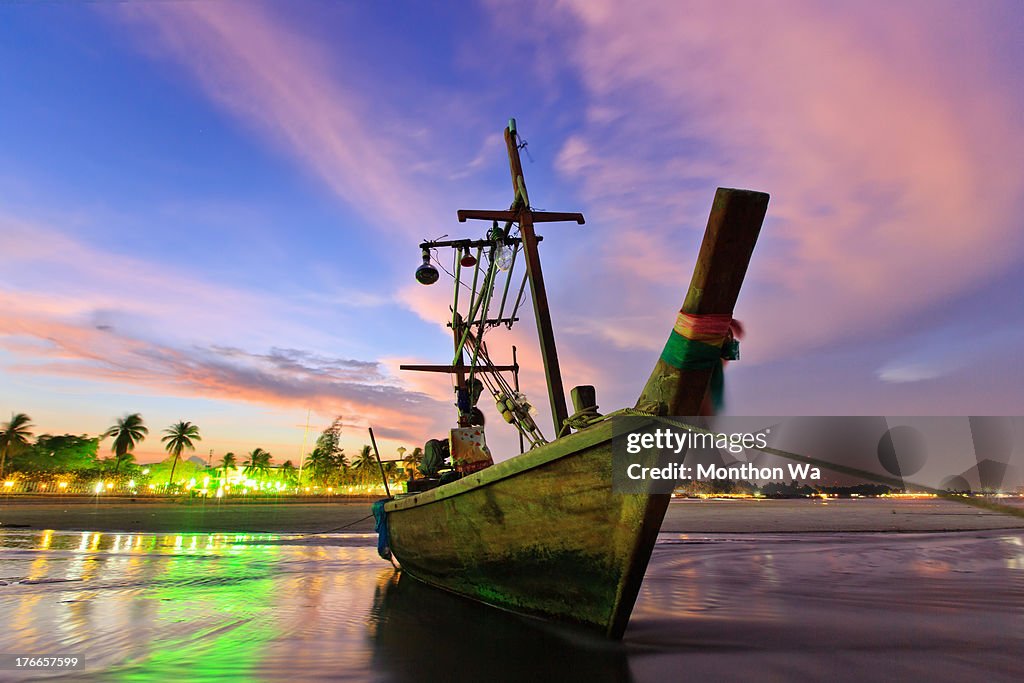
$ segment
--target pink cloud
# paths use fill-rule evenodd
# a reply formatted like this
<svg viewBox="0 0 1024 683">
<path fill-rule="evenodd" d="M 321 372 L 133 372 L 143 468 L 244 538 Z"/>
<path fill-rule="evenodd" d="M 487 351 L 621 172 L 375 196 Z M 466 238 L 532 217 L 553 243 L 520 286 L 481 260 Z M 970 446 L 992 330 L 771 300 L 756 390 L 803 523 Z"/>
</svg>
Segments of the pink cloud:
<svg viewBox="0 0 1024 683">
<path fill-rule="evenodd" d="M 1005 160 L 1024 157 L 1016 95 L 987 51 L 984 26 L 951 5 L 928 3 L 925 13 L 912 5 L 839 8 L 826 3 L 646 2 L 628 4 L 570 1 L 544 13 L 547 27 L 568 25 L 568 59 L 586 87 L 589 115 L 581 130 L 562 147 L 557 167 L 588 196 L 590 224 L 606 229 L 614 245 L 604 267 L 613 270 L 617 288 L 603 287 L 605 310 L 631 309 L 633 302 L 681 301 L 716 184 L 771 192 L 769 218 L 738 311 L 751 328 L 747 359 L 763 360 L 852 335 L 872 335 L 922 307 L 934 306 L 1021 259 L 1018 203 L 1024 183 L 1024 169 Z M 652 323 L 650 337 L 663 337 L 663 325 Z M 947 41 L 955 24 L 956 47 Z"/>
<path fill-rule="evenodd" d="M 177 348 L 145 341 L 111 331 L 65 322 L 28 312 L 8 298 L 0 313 L 0 346 L 23 360 L 8 366 L 8 370 L 121 384 L 156 395 L 175 395 L 301 409 L 310 408 L 322 416 L 343 415 L 354 424 L 384 426 L 390 435 L 421 438 L 439 417 L 438 405 L 423 395 L 403 389 L 383 375 L 377 363 L 324 357 L 292 349 L 273 349 L 267 354 L 255 354 L 232 348 Z"/>
<path fill-rule="evenodd" d="M 280 346 L 292 340 L 315 340 L 321 338 L 293 316 L 303 305 L 255 292 L 219 286 L 166 266 L 157 267 L 144 260 L 102 252 L 48 226 L 0 215 L 0 252 L 12 256 L 0 275 L 0 348 L 12 355 L 5 370 L 25 374 L 74 378 L 112 385 L 115 391 L 163 396 L 200 397 L 276 408 L 311 409 L 325 416 L 341 414 L 357 424 L 379 426 L 384 436 L 417 440 L 436 429 L 442 414 L 439 403 L 402 385 L 376 360 L 356 360 Z M 237 348 L 240 329 L 244 329 L 247 349 Z"/>
</svg>

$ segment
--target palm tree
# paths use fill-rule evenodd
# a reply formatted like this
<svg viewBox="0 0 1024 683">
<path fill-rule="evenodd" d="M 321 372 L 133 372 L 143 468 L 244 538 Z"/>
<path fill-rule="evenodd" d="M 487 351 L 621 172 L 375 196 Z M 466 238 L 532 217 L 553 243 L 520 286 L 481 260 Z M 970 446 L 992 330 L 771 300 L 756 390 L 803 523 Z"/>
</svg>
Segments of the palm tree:
<svg viewBox="0 0 1024 683">
<path fill-rule="evenodd" d="M 194 441 L 200 441 L 199 428 L 190 422 L 184 421 L 179 422 L 164 430 L 165 435 L 161 440 L 165 445 L 165 449 L 174 456 L 168 484 L 173 483 L 173 476 L 176 465 L 183 450 L 195 450 Z"/>
<path fill-rule="evenodd" d="M 349 471 L 351 464 L 345 455 L 343 449 L 339 449 L 332 460 L 333 466 L 335 469 L 338 483 L 344 483 L 348 478 Z"/>
<path fill-rule="evenodd" d="M 369 445 L 364 445 L 361 449 L 359 455 L 352 464 L 352 468 L 360 470 L 361 479 L 365 482 L 368 478 L 373 476 L 371 473 L 371 468 L 376 465 L 376 460 Z"/>
<path fill-rule="evenodd" d="M 306 469 L 309 473 L 310 481 L 316 485 L 325 486 L 334 479 L 338 471 L 339 467 L 344 468 L 347 464 L 342 453 L 334 455 L 326 451 L 315 447 L 306 460 Z"/>
<path fill-rule="evenodd" d="M 228 475 L 228 470 L 236 467 L 237 462 L 235 454 L 232 452 L 228 452 L 222 457 L 220 469 L 222 469 L 224 473 L 221 481 L 225 483 Z"/>
<path fill-rule="evenodd" d="M 293 486 L 297 484 L 297 470 L 290 460 L 286 460 L 280 467 L 279 470 L 280 476 L 287 485 Z"/>
<path fill-rule="evenodd" d="M 261 448 L 257 447 L 249 454 L 249 460 L 245 463 L 246 465 L 244 472 L 247 477 L 255 476 L 261 480 L 269 472 L 270 466 L 270 462 L 272 457 L 270 453 Z"/>
<path fill-rule="evenodd" d="M 12 419 L 0 428 L 0 477 L 2 477 L 7 459 L 19 450 L 27 446 L 30 438 L 34 435 L 29 430 L 35 425 L 30 424 L 31 419 L 26 413 L 12 414 Z"/>
<path fill-rule="evenodd" d="M 142 441 L 148 433 L 148 429 L 144 424 L 141 414 L 133 413 L 119 419 L 103 434 L 102 438 L 110 436 L 115 437 L 112 447 L 116 457 L 115 474 L 119 469 L 120 465 L 130 457 L 130 453 L 138 443 Z"/>
<path fill-rule="evenodd" d="M 423 457 L 423 447 L 416 447 L 410 454 L 406 455 L 402 458 L 407 474 L 408 478 L 414 478 L 416 469 L 422 461 Z"/>
</svg>

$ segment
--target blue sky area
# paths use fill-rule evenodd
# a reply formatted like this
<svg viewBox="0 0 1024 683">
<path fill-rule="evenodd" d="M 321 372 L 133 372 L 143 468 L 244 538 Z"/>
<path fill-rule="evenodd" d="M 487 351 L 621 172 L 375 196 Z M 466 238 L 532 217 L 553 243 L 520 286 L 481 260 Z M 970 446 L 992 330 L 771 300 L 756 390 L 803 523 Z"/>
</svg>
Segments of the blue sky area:
<svg viewBox="0 0 1024 683">
<path fill-rule="evenodd" d="M 155 431 L 183 418 L 201 425 L 204 453 L 268 448 L 277 462 L 298 457 L 308 410 L 314 431 L 343 414 L 347 447 L 358 448 L 370 424 L 383 435 L 386 454 L 442 434 L 452 421 L 451 387 L 441 375 L 405 375 L 398 363 L 450 361 L 451 338 L 442 325 L 452 291 L 446 282 L 427 289 L 412 281 L 422 238 L 482 235 L 483 226 L 455 222 L 458 208 L 504 208 L 512 198 L 501 131 L 512 115 L 529 144 L 525 170 L 534 207 L 586 213 L 587 226 L 545 226 L 542 249 L 566 384 L 595 383 L 603 409 L 631 405 L 652 368 L 682 300 L 716 186 L 743 187 L 771 193 L 768 219 L 735 315 L 747 325 L 742 361 L 729 367 L 728 411 L 734 414 L 1020 415 L 1024 409 L 1024 238 L 1024 50 L 1020 2 L 784 3 L 701 2 L 419 3 L 274 2 L 217 1 L 0 3 L 0 411 L 31 414 L 37 433 L 100 433 L 122 414 L 140 412 Z M 525 391 L 543 408 L 544 383 L 530 323 L 490 341 L 500 362 L 515 343 L 523 354 Z M 499 423 L 488 431 L 500 459 L 514 442 Z M 143 462 L 163 456 L 152 437 L 137 452 Z"/>
</svg>

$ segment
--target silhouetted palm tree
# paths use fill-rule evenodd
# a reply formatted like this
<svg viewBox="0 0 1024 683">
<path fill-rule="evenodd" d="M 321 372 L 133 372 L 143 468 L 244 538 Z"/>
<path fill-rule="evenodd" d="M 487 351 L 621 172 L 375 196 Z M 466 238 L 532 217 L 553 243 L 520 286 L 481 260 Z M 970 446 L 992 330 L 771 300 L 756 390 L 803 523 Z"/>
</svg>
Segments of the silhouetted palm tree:
<svg viewBox="0 0 1024 683">
<path fill-rule="evenodd" d="M 423 459 L 423 447 L 415 447 L 412 452 L 402 458 L 408 478 L 414 478 L 416 469 Z"/>
<path fill-rule="evenodd" d="M 194 441 L 200 441 L 199 428 L 188 421 L 181 421 L 164 430 L 165 435 L 161 440 L 165 445 L 165 449 L 174 456 L 168 484 L 173 483 L 173 475 L 178 461 L 183 450 L 195 450 Z"/>
<path fill-rule="evenodd" d="M 144 424 L 141 414 L 134 413 L 117 420 L 102 436 L 104 438 L 110 436 L 115 437 L 112 446 L 112 450 L 115 454 L 116 459 L 115 468 L 115 474 L 122 463 L 138 443 L 142 441 L 148 433 L 148 429 Z"/>
<path fill-rule="evenodd" d="M 31 419 L 26 413 L 12 414 L 12 419 L 0 428 L 0 477 L 2 477 L 7 460 L 12 457 L 19 450 L 27 446 L 33 434 L 30 430 L 34 425 L 30 424 Z"/>
<path fill-rule="evenodd" d="M 279 472 L 282 479 L 287 485 L 294 486 L 298 484 L 297 474 L 297 470 L 290 460 L 286 460 L 279 468 Z"/>
<path fill-rule="evenodd" d="M 237 463 L 236 457 L 233 452 L 228 452 L 222 457 L 220 469 L 222 469 L 224 473 L 222 477 L 222 483 L 226 481 L 228 474 L 228 470 L 236 467 Z"/>
<path fill-rule="evenodd" d="M 306 469 L 310 474 L 310 480 L 314 485 L 325 486 L 337 478 L 339 471 L 343 471 L 348 466 L 343 453 L 333 454 L 315 447 L 306 460 Z"/>
<path fill-rule="evenodd" d="M 361 449 L 359 454 L 352 464 L 353 468 L 359 470 L 360 478 L 365 482 L 374 476 L 373 470 L 376 466 L 376 460 L 371 448 L 369 445 L 364 445 Z"/>
<path fill-rule="evenodd" d="M 245 464 L 245 468 L 244 472 L 247 477 L 255 477 L 261 480 L 269 473 L 270 463 L 272 457 L 270 453 L 261 448 L 257 447 L 249 455 L 249 459 Z"/>
</svg>

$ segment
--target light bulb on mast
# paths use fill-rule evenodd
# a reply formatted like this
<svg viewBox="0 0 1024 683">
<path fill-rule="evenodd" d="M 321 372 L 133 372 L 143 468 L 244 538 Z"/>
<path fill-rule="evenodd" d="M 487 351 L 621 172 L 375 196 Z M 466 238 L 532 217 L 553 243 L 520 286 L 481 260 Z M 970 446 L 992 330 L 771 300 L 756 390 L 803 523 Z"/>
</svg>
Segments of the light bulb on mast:
<svg viewBox="0 0 1024 683">
<path fill-rule="evenodd" d="M 424 285 L 431 285 L 437 282 L 439 278 L 439 272 L 431 262 L 430 252 L 428 248 L 423 248 L 422 253 L 422 263 L 417 269 L 415 275 L 417 281 Z"/>
</svg>

